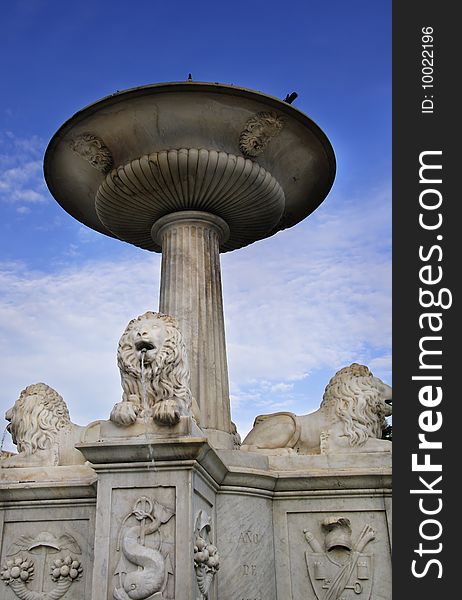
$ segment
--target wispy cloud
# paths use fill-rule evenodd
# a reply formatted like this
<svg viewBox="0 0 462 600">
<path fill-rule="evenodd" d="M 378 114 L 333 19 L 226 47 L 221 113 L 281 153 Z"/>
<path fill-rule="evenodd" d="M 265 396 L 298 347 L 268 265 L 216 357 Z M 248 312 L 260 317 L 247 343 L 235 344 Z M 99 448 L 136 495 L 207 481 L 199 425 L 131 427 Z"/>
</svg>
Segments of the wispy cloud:
<svg viewBox="0 0 462 600">
<path fill-rule="evenodd" d="M 43 154 L 44 144 L 36 135 L 30 138 L 19 138 L 10 132 L 2 132 L 0 136 L 0 201 L 15 204 L 17 212 L 24 215 L 31 210 L 28 205 L 46 202 L 49 196 L 43 179 L 41 154 Z"/>
<path fill-rule="evenodd" d="M 335 215 L 325 211 L 310 222 L 228 257 L 224 257 L 224 285 L 229 299 L 225 306 L 228 326 L 227 337 L 230 351 L 235 357 L 230 369 L 237 368 L 241 379 L 263 378 L 272 380 L 297 379 L 314 369 L 326 367 L 336 368 L 353 359 L 370 360 L 385 349 L 388 355 L 391 339 L 391 271 L 389 247 L 380 247 L 389 234 L 388 205 L 380 195 L 369 203 L 335 208 Z"/>
</svg>

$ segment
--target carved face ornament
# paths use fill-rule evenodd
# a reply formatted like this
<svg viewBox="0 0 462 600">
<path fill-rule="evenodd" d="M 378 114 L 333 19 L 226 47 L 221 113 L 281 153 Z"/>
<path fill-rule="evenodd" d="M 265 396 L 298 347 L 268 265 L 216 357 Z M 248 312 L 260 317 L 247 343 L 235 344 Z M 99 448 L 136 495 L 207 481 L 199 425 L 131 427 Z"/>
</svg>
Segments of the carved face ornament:
<svg viewBox="0 0 462 600">
<path fill-rule="evenodd" d="M 276 113 L 266 112 L 260 112 L 248 119 L 240 136 L 239 144 L 241 150 L 245 156 L 255 157 L 262 153 L 273 137 L 279 134 L 283 126 L 283 121 Z"/>
<path fill-rule="evenodd" d="M 75 139 L 70 141 L 69 146 L 73 151 L 79 155 L 85 160 L 94 168 L 102 173 L 106 173 L 109 172 L 113 165 L 113 158 L 111 153 L 101 138 L 89 133 L 79 134 Z"/>
</svg>

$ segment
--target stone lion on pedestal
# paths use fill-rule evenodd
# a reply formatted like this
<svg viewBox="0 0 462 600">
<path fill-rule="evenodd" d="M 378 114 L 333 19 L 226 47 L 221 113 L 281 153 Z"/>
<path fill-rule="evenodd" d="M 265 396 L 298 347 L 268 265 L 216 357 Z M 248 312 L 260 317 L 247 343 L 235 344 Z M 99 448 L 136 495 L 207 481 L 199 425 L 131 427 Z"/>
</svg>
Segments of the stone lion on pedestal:
<svg viewBox="0 0 462 600">
<path fill-rule="evenodd" d="M 326 454 L 333 453 L 391 451 L 392 442 L 381 439 L 383 431 L 387 425 L 386 417 L 391 415 L 392 388 L 371 373 L 367 366 L 354 363 L 337 372 L 327 385 L 320 408 L 312 414 L 300 416 L 287 412 L 257 416 L 254 426 L 243 442 L 242 450 L 272 453 Z"/>
<path fill-rule="evenodd" d="M 123 391 L 122 401 L 116 404 L 111 412 L 110 419 L 118 425 L 125 426 L 131 425 L 139 418 L 151 418 L 158 423 L 172 426 L 178 422 L 181 416 L 190 416 L 193 402 L 190 386 L 190 376 L 185 345 L 175 318 L 166 315 L 149 311 L 130 321 L 119 342 L 117 359 Z"/>
<path fill-rule="evenodd" d="M 12 408 L 7 411 L 5 417 L 9 422 L 7 428 L 19 453 L 0 460 L 0 466 L 4 468 L 11 467 L 24 467 L 70 465 L 82 464 L 86 461 L 83 456 L 74 446 L 80 442 L 84 428 L 76 425 L 71 422 L 67 406 L 63 399 L 54 389 L 43 383 L 31 384 L 23 390 Z"/>
</svg>

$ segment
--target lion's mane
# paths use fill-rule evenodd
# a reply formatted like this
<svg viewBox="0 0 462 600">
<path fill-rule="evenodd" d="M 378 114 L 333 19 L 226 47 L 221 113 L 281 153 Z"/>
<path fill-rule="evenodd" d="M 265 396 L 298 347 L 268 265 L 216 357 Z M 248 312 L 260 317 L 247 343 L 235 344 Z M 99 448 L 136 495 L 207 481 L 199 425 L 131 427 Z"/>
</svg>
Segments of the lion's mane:
<svg viewBox="0 0 462 600">
<path fill-rule="evenodd" d="M 160 402 L 174 398 L 178 402 L 181 413 L 186 415 L 192 404 L 192 397 L 190 389 L 190 374 L 185 344 L 174 317 L 149 311 L 137 318 L 130 321 L 119 342 L 117 357 L 118 366 L 120 370 L 124 395 L 124 400 L 129 400 L 130 395 L 137 395 L 141 403 L 143 394 L 140 359 L 135 347 L 131 333 L 135 325 L 144 320 L 150 322 L 161 320 L 165 324 L 167 335 L 162 347 L 157 352 L 153 363 L 146 363 L 145 370 L 146 394 L 149 408 L 152 408 Z"/>
<path fill-rule="evenodd" d="M 386 406 L 383 397 L 380 380 L 373 375 L 367 366 L 355 363 L 338 371 L 330 381 L 325 390 L 320 408 L 331 412 L 343 421 L 345 433 L 349 440 L 350 446 L 361 446 L 370 438 L 381 438 L 383 430 L 386 426 L 385 412 Z"/>
<path fill-rule="evenodd" d="M 70 416 L 66 405 L 63 399 L 54 389 L 43 383 L 28 385 L 20 394 L 19 398 L 10 410 L 11 422 L 9 429 L 20 453 L 32 454 L 38 450 L 44 450 L 52 448 L 55 444 L 58 431 L 71 428 Z"/>
</svg>

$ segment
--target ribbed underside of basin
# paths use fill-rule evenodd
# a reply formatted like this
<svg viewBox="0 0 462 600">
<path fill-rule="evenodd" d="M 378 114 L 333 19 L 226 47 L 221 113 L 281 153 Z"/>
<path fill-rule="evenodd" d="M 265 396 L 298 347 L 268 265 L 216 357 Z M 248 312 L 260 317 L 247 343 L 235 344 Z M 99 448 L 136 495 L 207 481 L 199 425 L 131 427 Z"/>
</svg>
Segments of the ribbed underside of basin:
<svg viewBox="0 0 462 600">
<path fill-rule="evenodd" d="M 158 219 L 170 213 L 185 210 L 195 210 L 209 212 L 223 218 L 230 228 L 230 238 L 221 246 L 221 251 L 233 250 L 247 245 L 266 236 L 278 223 L 283 213 L 285 202 L 283 190 L 274 177 L 261 166 L 249 159 L 219 151 L 202 149 L 182 149 L 157 152 L 143 156 L 113 170 L 107 175 L 97 192 L 95 202 L 96 211 L 101 222 L 117 237 L 142 248 L 154 251 L 162 250 L 151 238 L 151 228 Z"/>
</svg>

